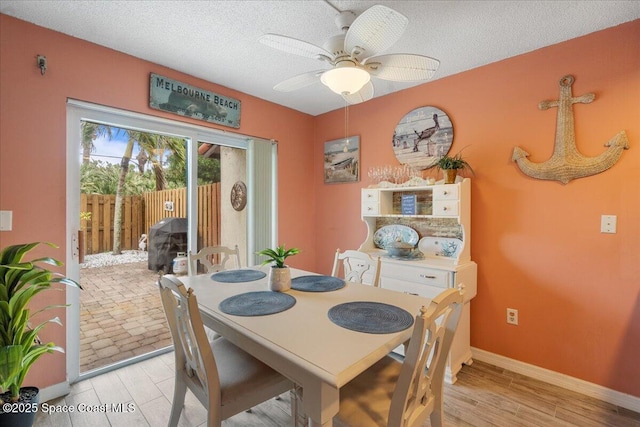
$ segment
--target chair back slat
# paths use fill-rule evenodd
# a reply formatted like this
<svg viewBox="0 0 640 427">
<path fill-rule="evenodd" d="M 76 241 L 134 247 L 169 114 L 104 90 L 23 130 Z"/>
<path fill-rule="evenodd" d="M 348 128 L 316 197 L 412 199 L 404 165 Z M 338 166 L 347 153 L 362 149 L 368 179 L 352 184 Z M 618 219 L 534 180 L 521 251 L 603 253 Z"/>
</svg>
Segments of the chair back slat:
<svg viewBox="0 0 640 427">
<path fill-rule="evenodd" d="M 188 310 L 188 306 L 185 305 L 186 301 L 180 301 L 177 307 L 175 314 L 177 319 L 178 331 L 178 339 L 185 356 L 185 367 L 187 375 L 191 378 L 195 374 L 205 390 L 207 387 L 207 382 L 202 359 L 196 340 Z"/>
<path fill-rule="evenodd" d="M 405 426 L 416 425 L 417 420 L 423 420 L 433 409 L 434 405 L 441 403 L 446 362 L 463 307 L 462 296 L 457 289 L 448 289 L 433 299 L 428 307 L 422 307 L 421 312 L 416 318 L 412 335 L 400 373 L 395 391 L 392 398 L 388 422 L 388 426 Z"/>
<path fill-rule="evenodd" d="M 236 269 L 241 268 L 240 255 L 238 245 L 233 248 L 223 246 L 214 246 L 202 248 L 198 253 L 194 254 L 190 251 L 188 253 L 189 275 L 194 275 L 199 273 L 198 262 L 202 265 L 206 273 L 212 273 L 222 271 L 229 269 Z"/>
<path fill-rule="evenodd" d="M 379 286 L 379 278 L 381 261 L 379 257 L 375 258 L 366 253 L 353 250 L 347 250 L 342 253 L 337 248 L 332 272 L 332 276 L 339 277 L 341 266 L 344 273 L 342 277 L 347 281 L 352 282 L 369 284 L 375 286 Z"/>
<path fill-rule="evenodd" d="M 198 381 L 193 383 L 199 387 L 204 395 L 208 395 L 211 389 L 219 390 L 219 379 L 215 360 L 207 339 L 200 315 L 195 294 L 193 294 L 192 289 L 186 290 L 185 286 L 176 278 L 170 275 L 166 275 L 159 279 L 159 285 L 163 304 L 174 344 L 174 350 L 176 354 L 176 370 L 182 370 L 187 377 Z M 208 378 L 213 380 L 216 384 L 209 384 Z"/>
</svg>

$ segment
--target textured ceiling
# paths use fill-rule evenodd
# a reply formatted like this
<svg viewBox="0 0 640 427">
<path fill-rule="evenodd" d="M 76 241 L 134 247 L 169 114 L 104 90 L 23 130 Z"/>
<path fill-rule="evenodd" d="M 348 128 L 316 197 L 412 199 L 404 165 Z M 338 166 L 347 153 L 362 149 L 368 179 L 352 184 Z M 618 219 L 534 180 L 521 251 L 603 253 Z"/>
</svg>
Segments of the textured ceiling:
<svg viewBox="0 0 640 427">
<path fill-rule="evenodd" d="M 331 36 L 340 34 L 334 22 L 337 12 L 331 5 L 341 10 L 351 10 L 358 14 L 375 4 L 385 4 L 410 18 L 405 35 L 385 53 L 414 53 L 438 58 L 441 64 L 433 79 L 437 79 L 626 22 L 640 18 L 640 1 L 630 1 L 352 1 L 330 0 L 331 6 L 324 1 L 309 0 L 269 1 L 98 1 L 14 1 L 0 0 L 0 12 L 48 28 L 129 54 L 290 108 L 314 115 L 341 108 L 345 102 L 319 82 L 304 89 L 288 93 L 274 91 L 273 86 L 286 78 L 327 67 L 326 63 L 285 53 L 260 44 L 257 39 L 264 33 L 278 33 L 321 45 Z M 422 83 L 398 83 L 374 79 L 375 98 Z"/>
</svg>

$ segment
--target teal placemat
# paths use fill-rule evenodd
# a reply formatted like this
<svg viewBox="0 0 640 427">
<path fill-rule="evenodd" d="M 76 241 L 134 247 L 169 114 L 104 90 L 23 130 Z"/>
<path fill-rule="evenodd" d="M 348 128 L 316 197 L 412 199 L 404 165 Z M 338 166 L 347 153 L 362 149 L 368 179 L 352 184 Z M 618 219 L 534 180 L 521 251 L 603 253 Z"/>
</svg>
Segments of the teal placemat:
<svg viewBox="0 0 640 427">
<path fill-rule="evenodd" d="M 292 279 L 292 284 L 291 288 L 299 291 L 316 292 L 325 292 L 334 291 L 343 288 L 345 285 L 345 281 L 337 277 L 320 275 L 308 275 L 297 277 Z"/>
<path fill-rule="evenodd" d="M 266 277 L 266 273 L 262 271 L 250 269 L 237 269 L 235 270 L 227 270 L 216 273 L 211 276 L 211 280 L 212 279 L 219 282 L 232 283 L 236 283 L 253 281 L 261 279 Z"/>
<path fill-rule="evenodd" d="M 295 305 L 296 299 L 292 296 L 284 293 L 268 291 L 255 291 L 241 294 L 230 297 L 222 301 L 219 306 L 220 310 L 227 314 L 242 316 L 259 316 L 273 314 L 284 311 Z"/>
<path fill-rule="evenodd" d="M 329 319 L 335 324 L 344 328 L 360 332 L 376 334 L 395 333 L 408 328 L 413 325 L 414 320 L 413 316 L 404 309 L 388 304 L 376 302 L 361 301 L 340 304 L 333 307 L 329 310 L 328 315 Z"/>
</svg>

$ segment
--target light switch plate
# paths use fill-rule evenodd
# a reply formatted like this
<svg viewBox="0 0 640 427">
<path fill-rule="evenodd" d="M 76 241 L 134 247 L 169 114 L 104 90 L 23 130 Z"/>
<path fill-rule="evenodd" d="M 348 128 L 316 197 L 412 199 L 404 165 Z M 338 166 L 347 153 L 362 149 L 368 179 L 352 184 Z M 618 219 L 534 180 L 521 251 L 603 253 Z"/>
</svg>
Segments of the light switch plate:
<svg viewBox="0 0 640 427">
<path fill-rule="evenodd" d="M 12 229 L 12 211 L 0 211 L 0 231 L 11 231 Z"/>
<path fill-rule="evenodd" d="M 601 218 L 601 233 L 609 233 L 614 234 L 616 233 L 617 223 L 617 216 L 615 215 L 602 215 Z"/>
</svg>

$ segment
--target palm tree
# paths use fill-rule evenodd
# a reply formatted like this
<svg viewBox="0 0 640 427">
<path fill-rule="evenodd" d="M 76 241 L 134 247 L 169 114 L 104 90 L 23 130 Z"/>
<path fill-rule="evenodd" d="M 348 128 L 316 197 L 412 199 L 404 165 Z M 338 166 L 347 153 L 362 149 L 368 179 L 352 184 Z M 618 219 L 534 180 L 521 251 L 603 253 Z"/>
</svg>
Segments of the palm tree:
<svg viewBox="0 0 640 427">
<path fill-rule="evenodd" d="M 168 149 L 182 165 L 186 164 L 186 150 L 185 141 L 180 138 L 129 130 L 127 132 L 129 137 L 121 163 L 121 169 L 117 187 L 114 211 L 114 236 L 113 255 L 121 254 L 122 201 L 126 177 L 129 170 L 129 165 L 133 152 L 134 145 L 137 143 L 141 152 L 145 152 L 146 156 L 139 156 L 139 160 L 150 161 L 156 178 L 156 191 L 160 191 L 166 188 L 167 182 L 162 162 L 163 153 Z"/>
<path fill-rule="evenodd" d="M 123 192 L 131 158 L 135 141 L 134 137 L 136 132 L 130 131 L 128 141 L 120 164 L 121 168 L 120 175 L 117 185 L 114 212 L 114 234 L 113 255 L 119 255 L 122 253 L 121 246 L 122 210 L 122 206 Z"/>
<path fill-rule="evenodd" d="M 83 164 L 88 164 L 90 160 L 90 154 L 95 150 L 94 141 L 101 136 L 107 136 L 110 140 L 112 137 L 112 130 L 110 126 L 97 124 L 90 122 L 82 121 L 81 124 L 82 137 L 81 142 L 83 153 L 82 152 Z"/>
<path fill-rule="evenodd" d="M 186 147 L 184 139 L 175 137 L 171 137 L 164 135 L 144 133 L 139 132 L 137 136 L 137 141 L 139 145 L 141 154 L 138 157 L 139 162 L 150 162 L 156 178 L 156 191 L 166 190 L 167 182 L 163 161 L 164 152 L 169 151 L 171 156 L 175 156 L 175 160 L 183 169 L 186 164 Z"/>
</svg>

